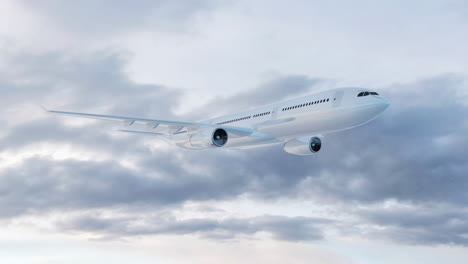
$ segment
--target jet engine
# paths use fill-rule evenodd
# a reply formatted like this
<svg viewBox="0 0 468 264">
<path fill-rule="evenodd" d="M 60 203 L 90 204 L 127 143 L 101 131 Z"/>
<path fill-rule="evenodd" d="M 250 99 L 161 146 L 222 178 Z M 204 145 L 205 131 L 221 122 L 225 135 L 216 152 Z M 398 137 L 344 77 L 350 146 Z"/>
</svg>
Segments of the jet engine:
<svg viewBox="0 0 468 264">
<path fill-rule="evenodd" d="M 213 130 L 203 130 L 190 136 L 189 141 L 190 145 L 195 148 L 204 149 L 215 147 L 221 147 L 225 145 L 227 143 L 228 139 L 228 134 L 225 129 L 219 128 L 217 128 Z"/>
<path fill-rule="evenodd" d="M 311 137 L 313 138 L 296 138 L 289 141 L 284 144 L 284 151 L 285 151 L 291 154 L 300 155 L 309 155 L 313 154 L 317 152 L 321 149 L 321 142 L 320 138 L 316 137 Z"/>
</svg>

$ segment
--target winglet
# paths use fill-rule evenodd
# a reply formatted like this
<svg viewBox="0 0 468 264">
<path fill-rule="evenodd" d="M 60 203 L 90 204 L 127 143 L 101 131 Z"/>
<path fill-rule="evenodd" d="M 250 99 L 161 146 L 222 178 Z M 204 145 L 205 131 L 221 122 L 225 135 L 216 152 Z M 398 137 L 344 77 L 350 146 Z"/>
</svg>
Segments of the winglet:
<svg viewBox="0 0 468 264">
<path fill-rule="evenodd" d="M 49 112 L 49 110 L 44 107 L 45 106 L 39 105 L 44 111 Z"/>
</svg>

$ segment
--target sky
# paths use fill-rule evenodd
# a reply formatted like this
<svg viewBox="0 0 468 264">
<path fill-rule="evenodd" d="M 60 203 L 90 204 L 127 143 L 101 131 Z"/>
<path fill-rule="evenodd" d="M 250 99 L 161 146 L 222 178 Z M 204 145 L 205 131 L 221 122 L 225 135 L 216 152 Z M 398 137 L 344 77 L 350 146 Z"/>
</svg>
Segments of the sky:
<svg viewBox="0 0 468 264">
<path fill-rule="evenodd" d="M 317 263 L 321 264 L 414 263 L 465 263 L 468 258 L 468 54 L 468 3 L 458 0 L 396 1 L 353 1 L 141 0 L 137 1 L 111 0 L 62 1 L 56 0 L 2 0 L 0 6 L 0 134 L 0 263 L 171 263 Z M 337 87 L 360 87 L 374 89 L 393 102 L 391 107 L 374 121 L 358 128 L 324 136 L 322 150 L 315 155 L 303 157 L 287 154 L 278 146 L 246 150 L 190 151 L 170 146 L 156 138 L 123 134 L 115 131 L 123 127 L 111 123 L 51 116 L 42 111 L 40 105 L 53 109 L 173 120 L 194 121 Z"/>
</svg>

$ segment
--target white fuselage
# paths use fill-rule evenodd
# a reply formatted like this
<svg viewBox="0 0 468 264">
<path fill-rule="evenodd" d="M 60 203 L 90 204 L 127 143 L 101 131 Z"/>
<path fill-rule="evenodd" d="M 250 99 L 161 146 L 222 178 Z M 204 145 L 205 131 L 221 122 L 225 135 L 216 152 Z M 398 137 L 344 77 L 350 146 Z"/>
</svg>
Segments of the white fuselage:
<svg viewBox="0 0 468 264">
<path fill-rule="evenodd" d="M 284 101 L 260 107 L 247 111 L 206 120 L 201 122 L 217 125 L 221 128 L 226 127 L 246 128 L 258 131 L 249 137 L 234 139 L 230 139 L 225 147 L 248 147 L 260 144 L 268 144 L 284 142 L 294 138 L 323 134 L 347 129 L 361 125 L 373 119 L 387 108 L 391 102 L 375 93 L 357 97 L 359 93 L 372 91 L 360 88 L 342 88 L 322 92 L 299 98 Z M 188 133 L 173 134 L 172 140 L 181 147 L 191 148 L 189 144 L 186 144 Z"/>
</svg>

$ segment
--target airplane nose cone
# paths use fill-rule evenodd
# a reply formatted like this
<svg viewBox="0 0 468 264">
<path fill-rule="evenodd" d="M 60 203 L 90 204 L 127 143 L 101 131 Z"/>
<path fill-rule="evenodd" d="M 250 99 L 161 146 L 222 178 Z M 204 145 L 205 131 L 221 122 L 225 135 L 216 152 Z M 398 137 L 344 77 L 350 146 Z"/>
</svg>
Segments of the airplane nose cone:
<svg viewBox="0 0 468 264">
<path fill-rule="evenodd" d="M 382 99 L 382 102 L 380 104 L 381 111 L 383 111 L 387 109 L 391 104 L 391 102 L 390 101 L 386 99 Z"/>
<path fill-rule="evenodd" d="M 387 107 L 391 105 L 391 101 L 390 101 L 387 99 L 383 99 L 383 104 L 387 106 Z"/>
</svg>

